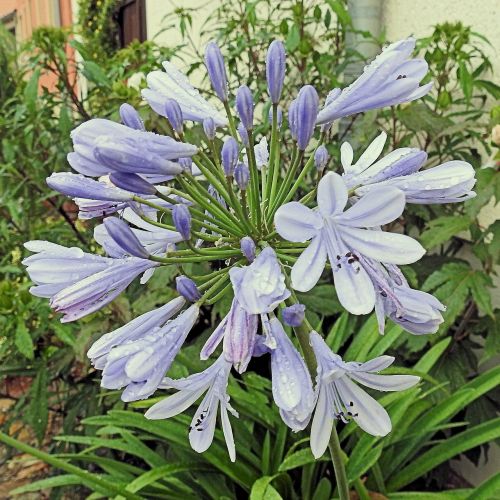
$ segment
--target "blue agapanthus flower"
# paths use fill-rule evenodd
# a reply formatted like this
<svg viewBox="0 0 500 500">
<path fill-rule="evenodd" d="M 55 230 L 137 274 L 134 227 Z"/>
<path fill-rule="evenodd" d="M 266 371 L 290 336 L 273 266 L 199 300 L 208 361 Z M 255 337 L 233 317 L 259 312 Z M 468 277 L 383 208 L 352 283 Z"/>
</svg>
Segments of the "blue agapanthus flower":
<svg viewBox="0 0 500 500">
<path fill-rule="evenodd" d="M 418 382 L 418 376 L 379 374 L 395 360 L 385 355 L 363 363 L 342 360 L 310 325 L 306 307 L 298 302 L 295 292 L 308 293 L 319 281 L 334 282 L 331 291 L 350 314 L 367 314 L 375 310 L 381 334 L 387 318 L 416 335 L 437 332 L 445 306 L 430 294 L 412 289 L 397 266 L 416 262 L 424 253 L 422 246 L 396 225 L 407 203 L 456 203 L 473 197 L 474 169 L 464 161 L 453 161 L 425 170 L 426 153 L 413 147 L 399 148 L 382 156 L 386 138 L 384 131 L 357 158 L 350 144 L 331 144 L 328 132 L 333 121 L 353 114 L 419 99 L 430 90 L 431 84 L 419 85 L 428 70 L 425 61 L 411 57 L 416 41 L 410 38 L 388 46 L 349 87 L 320 96 L 310 84 L 289 95 L 285 92 L 286 54 L 281 41 L 271 42 L 265 62 L 270 111 L 263 128 L 256 123 L 256 98 L 251 88 L 243 85 L 232 95 L 233 80 L 226 70 L 221 50 L 213 41 L 208 44 L 205 57 L 208 75 L 219 104 L 206 99 L 171 62 L 163 62 L 163 71 L 152 71 L 141 95 L 153 110 L 169 122 L 170 136 L 150 132 L 136 110 L 125 102 L 120 109 L 121 124 L 105 119 L 92 119 L 78 126 L 71 134 L 74 148 L 67 159 L 74 172 L 54 173 L 46 181 L 51 188 L 75 199 L 81 219 L 103 219 L 94 229 L 94 237 L 101 250 L 94 254 L 48 242 L 32 241 L 25 245 L 33 254 L 23 261 L 34 284 L 32 294 L 47 298 L 63 322 L 76 320 L 104 308 L 138 277 L 144 286 L 156 270 L 166 265 L 178 270 L 175 287 L 178 296 L 102 336 L 87 351 L 95 370 L 102 371 L 102 388 L 122 391 L 124 402 L 148 398 L 159 390 L 178 390 L 146 411 L 149 419 L 165 419 L 182 412 L 201 399 L 188 432 L 192 449 L 203 453 L 213 442 L 218 411 L 230 458 L 236 460 L 236 447 L 229 416 L 239 417 L 229 402 L 232 370 L 244 374 L 254 357 L 269 357 L 273 397 L 285 425 L 298 432 L 311 424 L 311 449 L 318 458 L 326 449 L 334 421 L 356 422 L 362 430 L 377 436 L 389 433 L 392 425 L 384 407 L 359 386 L 384 391 L 404 390 Z M 231 305 L 200 351 L 201 361 L 217 357 L 204 371 L 175 381 L 167 371 L 198 321 L 200 309 L 211 306 L 229 294 Z M 184 264 L 204 265 L 202 274 L 185 275 Z M 343 171 L 339 171 L 329 155 L 339 148 Z M 292 328 L 299 338 L 300 350 L 294 340 Z M 307 193 L 301 198 L 297 195 L 299 188 Z M 255 133 L 268 127 L 270 134 Z"/>
</svg>

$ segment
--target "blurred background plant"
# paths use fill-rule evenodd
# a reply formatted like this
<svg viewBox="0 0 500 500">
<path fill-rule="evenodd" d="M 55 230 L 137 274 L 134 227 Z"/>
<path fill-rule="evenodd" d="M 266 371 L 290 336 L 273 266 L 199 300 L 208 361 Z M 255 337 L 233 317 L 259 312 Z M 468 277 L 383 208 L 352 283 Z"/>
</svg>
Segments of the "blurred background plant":
<svg viewBox="0 0 500 500">
<path fill-rule="evenodd" d="M 58 495 L 71 485 L 72 496 L 94 492 L 92 498 L 120 496 L 127 498 L 273 498 L 331 499 L 335 491 L 331 463 L 313 460 L 305 433 L 289 434 L 270 402 L 267 361 L 252 361 L 253 372 L 232 383 L 229 391 L 242 418 L 234 423 L 240 456 L 235 464 L 228 462 L 219 433 L 213 446 L 202 456 L 190 451 L 186 437 L 189 418 L 180 416 L 165 422 L 146 421 L 141 414 L 147 402 L 124 406 L 116 393 L 102 392 L 84 354 L 93 338 L 166 301 L 173 293 L 176 269 L 158 271 L 146 291 L 133 287 L 104 311 L 73 324 L 60 324 L 45 302 L 29 295 L 29 282 L 20 266 L 26 240 L 43 239 L 98 252 L 91 242 L 92 223 L 77 220 L 75 204 L 48 190 L 44 180 L 52 171 L 67 170 L 66 155 L 71 149 L 69 133 L 79 122 L 98 116 L 118 120 L 118 107 L 123 101 L 139 107 L 144 74 L 158 67 L 162 59 L 178 58 L 190 74 L 203 76 L 202 57 L 192 39 L 192 10 L 178 9 L 164 21 L 166 30 L 181 29 L 182 43 L 164 48 L 149 40 L 119 49 L 112 1 L 81 0 L 77 31 L 48 28 L 37 29 L 29 41 L 19 48 L 6 30 L 0 32 L 0 198 L 2 251 L 0 255 L 0 397 L 10 402 L 2 421 L 2 440 L 53 465 L 51 476 L 17 489 L 18 495 L 53 487 Z M 390 138 L 386 150 L 412 145 L 428 151 L 428 167 L 457 157 L 469 161 L 477 170 L 477 197 L 462 205 L 412 206 L 403 222 L 430 252 L 421 262 L 404 270 L 412 285 L 431 292 L 447 305 L 444 323 L 436 335 L 415 337 L 394 325 L 380 338 L 374 317 L 353 317 L 342 311 L 328 282 L 302 297 L 312 324 L 323 332 L 330 346 L 348 359 L 367 359 L 384 353 L 397 354 L 398 363 L 425 380 L 418 388 L 382 397 L 393 421 L 394 431 L 384 439 L 363 435 L 349 424 L 341 432 L 350 482 L 361 499 L 374 490 L 394 499 L 415 497 L 409 492 L 455 490 L 452 498 L 493 498 L 500 489 L 499 475 L 474 490 L 451 466 L 451 459 L 463 454 L 476 463 L 500 435 L 497 406 L 500 371 L 493 361 L 500 353 L 498 314 L 491 301 L 492 281 L 500 253 L 500 224 L 483 216 L 484 209 L 500 201 L 500 181 L 494 162 L 500 159 L 490 131 L 500 123 L 499 87 L 491 81 L 491 64 L 482 49 L 489 41 L 463 24 L 437 24 L 431 36 L 418 41 L 418 49 L 430 66 L 428 79 L 436 82 L 433 92 L 423 100 L 350 119 L 330 131 L 328 147 L 333 158 L 329 167 L 339 171 L 339 146 L 345 139 L 361 149 L 384 129 Z M 201 38 L 217 40 L 223 48 L 234 88 L 247 81 L 262 106 L 261 134 L 268 132 L 264 69 L 265 49 L 275 37 L 285 40 L 288 54 L 285 96 L 289 102 L 303 83 L 313 83 L 321 96 L 343 83 L 345 68 L 364 57 L 345 41 L 349 32 L 381 46 L 386 40 L 354 29 L 345 2 L 335 1 L 233 2 L 223 0 L 208 19 Z M 201 367 L 194 354 L 228 305 L 207 310 L 190 343 L 172 370 L 181 376 Z M 168 124 L 142 104 L 139 109 L 148 129 L 169 134 Z M 33 430 L 31 438 L 14 441 L 27 425 Z M 43 87 L 43 77 L 54 75 L 54 88 Z M 307 192 L 314 179 L 307 179 L 303 187 Z M 210 86 L 202 79 L 203 91 Z"/>
</svg>

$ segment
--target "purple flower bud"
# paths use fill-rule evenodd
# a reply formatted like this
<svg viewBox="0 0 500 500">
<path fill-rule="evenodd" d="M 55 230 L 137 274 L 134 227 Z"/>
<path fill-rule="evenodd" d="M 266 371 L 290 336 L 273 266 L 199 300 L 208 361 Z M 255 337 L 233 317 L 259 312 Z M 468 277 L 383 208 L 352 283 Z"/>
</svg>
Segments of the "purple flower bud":
<svg viewBox="0 0 500 500">
<path fill-rule="evenodd" d="M 296 140 L 297 138 L 297 99 L 293 99 L 290 103 L 288 111 L 288 123 L 291 134 L 293 139 Z"/>
<path fill-rule="evenodd" d="M 191 172 L 191 170 L 193 162 L 191 158 L 189 157 L 185 157 L 183 158 L 179 158 L 178 162 L 179 164 L 185 172 L 186 171 Z"/>
<path fill-rule="evenodd" d="M 214 119 L 210 117 L 203 120 L 203 129 L 206 136 L 209 141 L 213 141 L 215 139 L 216 131 L 216 127 Z"/>
<path fill-rule="evenodd" d="M 119 113 L 120 117 L 124 125 L 130 128 L 138 130 L 145 131 L 145 127 L 143 122 L 139 114 L 134 107 L 129 104 L 125 103 L 120 106 Z"/>
<path fill-rule="evenodd" d="M 178 293 L 187 300 L 191 302 L 196 302 L 201 298 L 201 294 L 193 280 L 185 276 L 180 276 L 176 278 L 176 288 Z"/>
<path fill-rule="evenodd" d="M 173 207 L 172 212 L 172 219 L 177 231 L 180 233 L 184 240 L 189 240 L 191 235 L 191 217 L 190 213 L 188 209 L 184 204 L 178 204 Z"/>
<path fill-rule="evenodd" d="M 275 40 L 270 45 L 267 52 L 266 61 L 266 72 L 268 91 L 273 103 L 278 103 L 282 92 L 285 75 L 286 65 L 286 56 L 284 47 L 282 41 Z"/>
<path fill-rule="evenodd" d="M 323 171 L 327 164 L 329 159 L 329 155 L 327 150 L 325 146 L 324 145 L 320 145 L 317 149 L 314 156 L 314 161 L 316 169 L 320 172 Z"/>
<path fill-rule="evenodd" d="M 296 105 L 296 119 L 297 143 L 299 150 L 304 151 L 309 143 L 314 131 L 316 120 L 318 114 L 319 100 L 317 93 L 313 86 L 309 85 L 305 85 L 299 92 Z"/>
<path fill-rule="evenodd" d="M 214 90 L 217 95 L 222 102 L 227 102 L 228 98 L 228 88 L 226 71 L 222 54 L 219 48 L 215 42 L 209 42 L 205 51 L 205 62 L 211 83 Z"/>
<path fill-rule="evenodd" d="M 63 172 L 53 174 L 45 180 L 49 187 L 65 195 L 73 197 L 104 201 L 132 201 L 133 194 L 102 182 L 91 179 L 80 174 L 75 174 Z"/>
<path fill-rule="evenodd" d="M 281 107 L 278 107 L 277 110 L 277 122 L 278 128 L 281 128 L 283 116 L 283 113 Z M 273 115 L 273 108 L 271 107 L 269 111 L 268 118 L 270 125 L 272 125 Z"/>
<path fill-rule="evenodd" d="M 256 246 L 252 238 L 248 236 L 244 236 L 240 241 L 240 246 L 242 253 L 247 259 L 250 263 L 254 261 L 256 255 L 255 252 Z"/>
<path fill-rule="evenodd" d="M 253 130 L 253 116 L 254 106 L 252 93 L 248 87 L 244 85 L 239 88 L 236 95 L 236 106 L 238 114 L 243 125 L 247 130 Z"/>
<path fill-rule="evenodd" d="M 121 219 L 114 217 L 109 217 L 104 220 L 104 225 L 109 235 L 118 246 L 127 253 L 136 257 L 147 259 L 149 255 L 133 232 L 132 231 L 126 222 Z"/>
<path fill-rule="evenodd" d="M 282 310 L 282 317 L 285 324 L 292 327 L 297 327 L 301 325 L 304 319 L 305 315 L 305 305 L 297 303 L 291 306 L 287 307 Z"/>
<path fill-rule="evenodd" d="M 151 195 L 155 194 L 156 190 L 155 186 L 150 183 L 139 175 L 131 173 L 114 172 L 110 174 L 110 180 L 116 187 L 139 194 L 144 194 Z"/>
<path fill-rule="evenodd" d="M 175 132 L 182 135 L 183 129 L 183 118 L 182 111 L 178 102 L 174 99 L 167 99 L 165 103 L 165 113 L 168 120 Z"/>
<path fill-rule="evenodd" d="M 248 132 L 244 125 L 240 122 L 237 128 L 239 134 L 242 142 L 245 147 L 249 147 L 249 141 Z"/>
<path fill-rule="evenodd" d="M 237 141 L 232 137 L 230 137 L 225 140 L 221 152 L 221 159 L 224 172 L 227 177 L 232 177 L 234 173 L 234 170 L 238 160 L 239 150 Z"/>
<path fill-rule="evenodd" d="M 237 184 L 241 190 L 246 190 L 249 181 L 250 175 L 248 165 L 241 162 L 236 165 L 234 172 L 234 178 Z"/>
</svg>

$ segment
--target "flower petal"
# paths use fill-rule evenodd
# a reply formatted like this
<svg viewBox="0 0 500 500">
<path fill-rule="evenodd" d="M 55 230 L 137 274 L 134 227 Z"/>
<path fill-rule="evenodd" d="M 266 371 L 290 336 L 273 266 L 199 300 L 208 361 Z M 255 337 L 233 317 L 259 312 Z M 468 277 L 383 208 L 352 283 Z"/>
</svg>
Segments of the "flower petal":
<svg viewBox="0 0 500 500">
<path fill-rule="evenodd" d="M 310 444 L 311 450 L 315 458 L 317 459 L 321 457 L 327 449 L 334 422 L 328 407 L 328 400 L 325 387 L 320 387 L 316 408 L 311 427 Z"/>
<path fill-rule="evenodd" d="M 348 197 L 348 191 L 341 176 L 333 172 L 328 172 L 320 181 L 318 187 L 317 200 L 320 213 L 325 217 L 341 213 L 346 205 Z"/>
<path fill-rule="evenodd" d="M 333 272 L 335 286 L 338 298 L 343 307 L 353 314 L 357 315 L 370 313 L 373 309 L 375 304 L 375 292 L 372 281 L 363 267 L 359 267 L 359 271 L 356 271 L 350 264 L 344 264 L 341 268 Z M 336 262 L 331 262 L 332 267 L 336 265 Z"/>
<path fill-rule="evenodd" d="M 230 459 L 234 463 L 236 459 L 236 454 L 234 438 L 226 407 L 221 404 L 221 414 L 222 428 Z"/>
<path fill-rule="evenodd" d="M 314 287 L 320 278 L 325 267 L 327 254 L 321 235 L 317 235 L 312 240 L 308 247 L 302 253 L 294 265 L 291 272 L 291 277 L 292 287 L 297 290 L 304 292 L 308 291 Z"/>
<path fill-rule="evenodd" d="M 320 215 L 312 210 L 297 202 L 290 202 L 280 207 L 275 214 L 274 221 L 277 232 L 286 240 L 294 242 L 304 242 L 311 239 L 316 235 L 323 225 L 322 219 Z"/>
<path fill-rule="evenodd" d="M 387 139 L 387 135 L 384 131 L 374 139 L 362 154 L 356 163 L 355 168 L 356 173 L 359 173 L 363 171 L 375 162 L 382 152 Z"/>
<path fill-rule="evenodd" d="M 408 236 L 400 234 L 391 233 L 380 231 L 374 231 L 363 229 L 339 227 L 339 231 L 343 240 L 348 246 L 366 256 L 382 262 L 396 264 L 409 264 L 418 261 L 425 254 L 425 250 L 420 243 Z"/>
<path fill-rule="evenodd" d="M 339 393 L 345 406 L 348 407 L 353 415 L 352 417 L 361 428 L 366 432 L 375 436 L 385 436 L 391 431 L 392 427 L 391 421 L 387 412 L 380 403 L 379 403 L 366 392 L 349 379 L 346 375 L 335 382 Z M 353 405 L 349 405 L 352 401 Z"/>
<path fill-rule="evenodd" d="M 145 413 L 145 417 L 152 420 L 159 419 L 165 419 L 181 413 L 191 406 L 203 393 L 206 389 L 206 387 L 202 387 L 201 389 L 194 391 L 182 390 L 166 398 L 150 407 Z"/>
<path fill-rule="evenodd" d="M 358 382 L 368 387 L 381 391 L 400 391 L 414 386 L 420 381 L 420 377 L 409 375 L 381 375 L 372 373 L 352 372 L 349 376 Z"/>
<path fill-rule="evenodd" d="M 393 221 L 401 215 L 405 206 L 405 194 L 399 189 L 386 187 L 372 190 L 351 207 L 342 214 L 336 217 L 336 221 L 341 224 L 356 227 L 373 227 L 383 225 Z"/>
</svg>

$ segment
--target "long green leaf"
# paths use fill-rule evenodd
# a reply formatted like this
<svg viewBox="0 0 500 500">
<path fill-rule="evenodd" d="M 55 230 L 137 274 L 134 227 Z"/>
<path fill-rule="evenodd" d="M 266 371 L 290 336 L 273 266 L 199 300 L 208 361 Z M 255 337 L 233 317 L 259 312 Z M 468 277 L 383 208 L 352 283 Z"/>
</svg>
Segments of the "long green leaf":
<svg viewBox="0 0 500 500">
<path fill-rule="evenodd" d="M 396 491 L 402 488 L 447 460 L 461 453 L 492 440 L 500 438 L 500 417 L 498 417 L 478 425 L 448 439 L 444 442 L 430 449 L 407 466 L 394 475 L 387 485 L 388 490 Z"/>
</svg>

